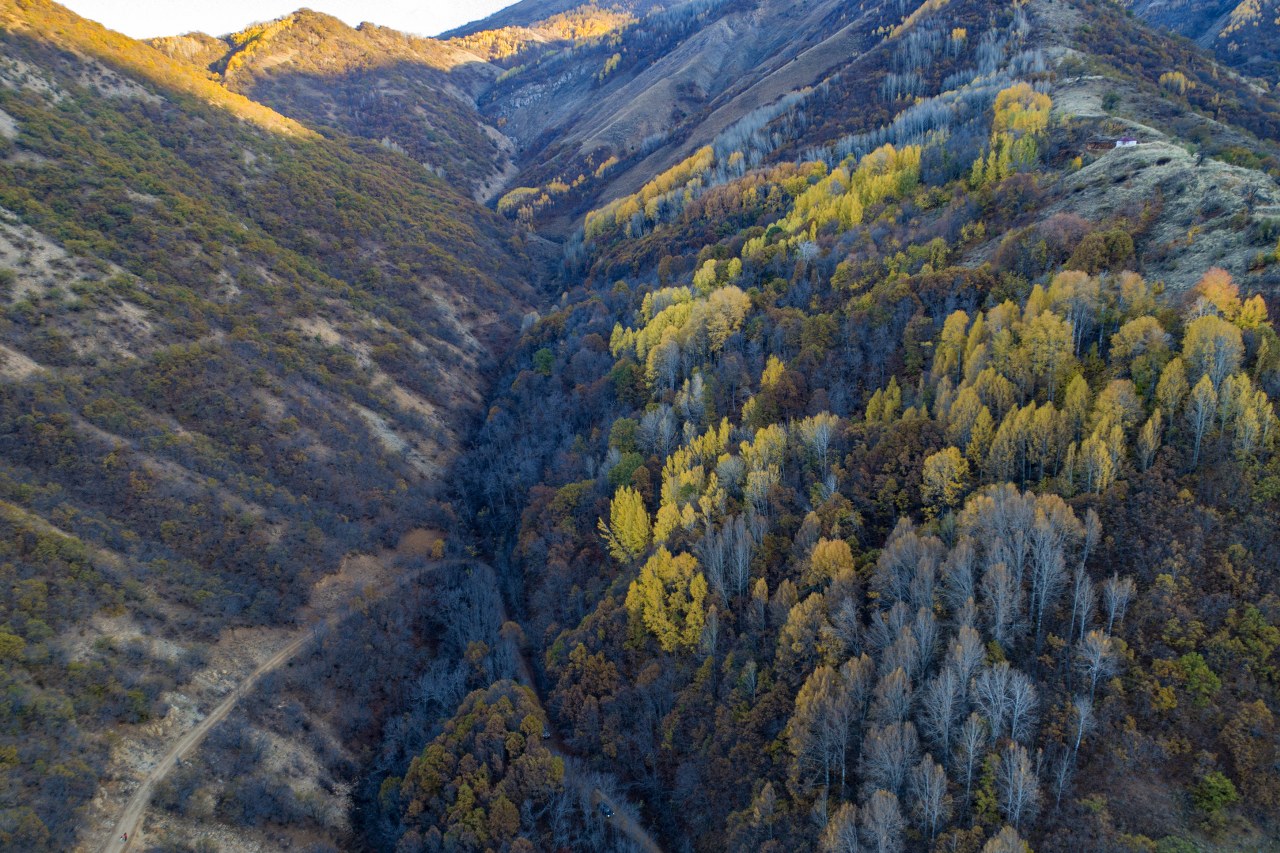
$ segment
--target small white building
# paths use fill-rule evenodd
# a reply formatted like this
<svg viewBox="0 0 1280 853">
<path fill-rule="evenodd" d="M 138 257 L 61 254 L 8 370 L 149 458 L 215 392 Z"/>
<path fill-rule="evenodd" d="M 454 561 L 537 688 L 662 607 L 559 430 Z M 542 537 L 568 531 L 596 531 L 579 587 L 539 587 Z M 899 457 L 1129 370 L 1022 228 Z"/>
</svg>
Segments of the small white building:
<svg viewBox="0 0 1280 853">
<path fill-rule="evenodd" d="M 1126 137 L 1116 140 L 1115 144 L 1115 148 L 1129 148 L 1136 147 L 1140 144 L 1136 138 Z"/>
</svg>

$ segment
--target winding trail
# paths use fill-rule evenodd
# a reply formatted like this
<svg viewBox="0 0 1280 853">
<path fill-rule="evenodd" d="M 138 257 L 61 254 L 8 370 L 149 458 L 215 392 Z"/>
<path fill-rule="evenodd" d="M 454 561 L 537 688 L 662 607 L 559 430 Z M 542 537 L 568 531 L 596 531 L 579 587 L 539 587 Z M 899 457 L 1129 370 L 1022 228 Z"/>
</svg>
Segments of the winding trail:
<svg viewBox="0 0 1280 853">
<path fill-rule="evenodd" d="M 179 761 L 199 746 L 205 737 L 234 710 L 239 701 L 249 694 L 262 678 L 290 661 L 320 634 L 316 630 L 322 626 L 335 627 L 357 611 L 349 605 L 337 613 L 314 621 L 298 630 L 297 636 L 246 676 L 195 726 L 177 738 L 165 754 L 151 769 L 130 798 L 114 827 L 111 837 L 100 849 L 103 853 L 124 853 L 134 849 L 154 790 Z M 592 793 L 597 801 L 607 803 L 614 813 L 610 823 L 647 853 L 661 853 L 661 849 L 649 833 L 629 815 L 630 811 L 597 787 Z M 436 569 L 459 565 L 486 566 L 475 560 L 438 560 L 400 577 L 373 598 L 363 597 L 361 603 L 366 606 L 385 597 L 405 583 Z M 531 690 L 545 713 L 545 707 L 527 657 L 522 653 L 517 657 L 520 680 Z M 552 738 L 551 749 L 563 757 L 572 757 L 572 753 L 556 738 Z M 509 622 L 502 596 L 497 595 L 502 623 Z"/>
</svg>

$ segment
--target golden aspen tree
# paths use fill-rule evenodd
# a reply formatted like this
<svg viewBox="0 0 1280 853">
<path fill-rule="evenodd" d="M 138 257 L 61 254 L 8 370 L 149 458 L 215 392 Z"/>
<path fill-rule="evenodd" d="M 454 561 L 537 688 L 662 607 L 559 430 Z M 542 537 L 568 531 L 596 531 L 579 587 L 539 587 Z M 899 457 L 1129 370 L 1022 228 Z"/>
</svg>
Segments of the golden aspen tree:
<svg viewBox="0 0 1280 853">
<path fill-rule="evenodd" d="M 1145 472 L 1150 466 L 1160 446 L 1163 428 L 1161 408 L 1157 407 L 1139 432 L 1137 449 L 1140 469 Z"/>
<path fill-rule="evenodd" d="M 926 458 L 924 462 L 921 487 L 921 496 L 927 508 L 926 512 L 931 517 L 935 517 L 958 505 L 963 497 L 969 478 L 969 463 L 957 448 L 953 446 L 933 454 Z"/>
<path fill-rule="evenodd" d="M 638 578 L 630 584 L 625 603 L 628 613 L 655 636 L 663 650 L 669 652 L 695 647 L 701 639 L 706 622 L 705 603 L 708 587 L 704 576 L 699 572 L 697 559 L 688 554 L 673 555 L 663 546 L 646 562 Z"/>
<path fill-rule="evenodd" d="M 620 486 L 611 503 L 609 523 L 599 519 L 598 527 L 611 555 L 621 564 L 631 564 L 648 548 L 651 534 L 650 517 L 639 492 L 628 486 Z"/>
</svg>

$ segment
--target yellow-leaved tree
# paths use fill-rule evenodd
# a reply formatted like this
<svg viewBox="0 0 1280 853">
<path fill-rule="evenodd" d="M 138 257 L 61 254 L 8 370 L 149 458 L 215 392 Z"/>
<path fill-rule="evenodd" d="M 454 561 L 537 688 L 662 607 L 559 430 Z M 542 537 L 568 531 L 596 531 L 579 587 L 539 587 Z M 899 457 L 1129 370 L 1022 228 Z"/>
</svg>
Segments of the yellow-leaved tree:
<svg viewBox="0 0 1280 853">
<path fill-rule="evenodd" d="M 651 533 L 650 517 L 639 492 L 628 486 L 621 486 L 617 491 L 611 503 L 610 520 L 607 524 L 602 518 L 598 522 L 598 528 L 612 556 L 621 563 L 630 564 L 646 551 L 649 545 Z"/>
<path fill-rule="evenodd" d="M 630 585 L 625 604 L 632 619 L 638 619 L 656 638 L 664 651 L 669 652 L 695 647 L 700 640 L 706 623 L 705 602 L 708 586 L 695 558 L 690 554 L 671 555 L 666 548 L 660 548 L 643 566 L 639 577 Z"/>
<path fill-rule="evenodd" d="M 963 496 L 969 480 L 970 465 L 958 448 L 949 447 L 927 457 L 924 462 L 921 488 L 922 498 L 931 517 L 935 517 L 958 505 Z"/>
</svg>

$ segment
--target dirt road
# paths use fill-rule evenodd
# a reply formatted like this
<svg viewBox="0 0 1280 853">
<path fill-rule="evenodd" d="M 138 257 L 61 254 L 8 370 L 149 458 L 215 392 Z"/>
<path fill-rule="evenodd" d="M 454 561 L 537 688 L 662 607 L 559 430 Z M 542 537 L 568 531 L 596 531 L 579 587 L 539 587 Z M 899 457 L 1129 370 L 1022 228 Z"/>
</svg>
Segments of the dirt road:
<svg viewBox="0 0 1280 853">
<path fill-rule="evenodd" d="M 605 802 L 613 812 L 613 816 L 607 820 L 617 831 L 628 838 L 647 853 L 662 853 L 660 847 L 646 829 L 630 816 L 631 809 L 621 804 L 598 787 L 592 791 L 593 803 Z M 533 669 L 523 650 L 517 658 L 517 668 L 520 682 L 527 686 L 546 716 L 545 704 L 533 676 Z M 573 753 L 556 733 L 552 731 L 552 736 L 547 743 L 550 750 L 562 758 L 580 758 Z M 509 621 L 503 604 L 502 618 L 504 622 Z"/>
<path fill-rule="evenodd" d="M 238 701 L 246 695 L 264 675 L 276 669 L 295 656 L 311 638 L 310 630 L 306 630 L 256 669 L 236 686 L 199 724 L 181 736 L 155 766 L 132 796 L 114 829 L 112 839 L 101 849 L 106 853 L 122 853 L 132 848 L 155 787 L 182 758 L 202 741 L 207 734 L 233 710 Z"/>
<path fill-rule="evenodd" d="M 354 607 L 347 607 L 340 612 L 303 627 L 291 641 L 240 681 L 197 725 L 179 737 L 149 772 L 131 797 L 116 823 L 111 838 L 99 849 L 104 853 L 125 853 L 135 848 L 149 803 L 156 787 L 179 762 L 200 744 L 210 731 L 229 715 L 241 699 L 248 695 L 263 677 L 284 665 L 306 647 L 316 636 L 315 629 L 323 625 L 334 627 L 353 613 Z M 610 821 L 616 830 L 630 839 L 647 853 L 661 853 L 661 849 L 647 831 L 629 816 L 630 810 L 597 787 L 593 793 L 598 800 L 608 804 L 614 813 Z M 460 560 L 435 561 L 420 570 L 404 575 L 382 592 L 382 598 L 396 588 L 428 571 L 452 565 L 468 564 L 479 565 L 476 561 Z M 540 706 L 544 704 L 528 661 L 522 653 L 518 667 L 520 679 L 532 691 Z M 551 747 L 563 757 L 572 755 L 556 737 Z M 499 597 L 502 622 L 508 621 L 504 605 Z"/>
<path fill-rule="evenodd" d="M 122 853 L 134 849 L 146 811 L 155 788 L 175 765 L 201 742 L 215 726 L 227 717 L 241 699 L 249 693 L 264 676 L 282 666 L 293 658 L 317 636 L 316 629 L 326 625 L 332 628 L 351 616 L 355 609 L 355 601 L 326 617 L 321 617 L 300 629 L 292 640 L 241 680 L 197 725 L 179 737 L 149 772 L 130 798 L 114 827 L 111 837 L 100 849 L 103 853 Z M 433 562 L 416 571 L 405 574 L 381 591 L 377 598 L 382 598 L 428 571 L 473 561 L 444 560 Z M 373 599 L 363 596 L 360 605 L 367 606 Z"/>
</svg>

